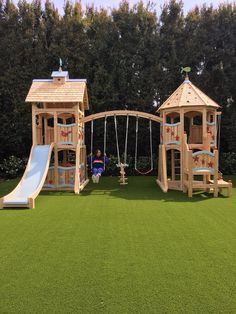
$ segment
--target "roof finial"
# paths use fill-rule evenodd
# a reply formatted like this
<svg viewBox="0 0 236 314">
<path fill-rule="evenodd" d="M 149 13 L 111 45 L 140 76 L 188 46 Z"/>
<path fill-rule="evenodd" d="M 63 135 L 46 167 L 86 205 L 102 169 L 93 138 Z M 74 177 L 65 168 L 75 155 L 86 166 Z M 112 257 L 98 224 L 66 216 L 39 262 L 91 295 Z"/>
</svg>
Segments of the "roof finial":
<svg viewBox="0 0 236 314">
<path fill-rule="evenodd" d="M 185 67 L 182 67 L 181 69 L 181 73 L 185 72 L 185 81 L 189 81 L 189 78 L 188 73 L 191 72 L 191 67 L 187 67 L 189 66 Z"/>
<path fill-rule="evenodd" d="M 62 69 L 62 60 L 63 59 L 59 58 L 59 70 L 61 73 Z"/>
</svg>

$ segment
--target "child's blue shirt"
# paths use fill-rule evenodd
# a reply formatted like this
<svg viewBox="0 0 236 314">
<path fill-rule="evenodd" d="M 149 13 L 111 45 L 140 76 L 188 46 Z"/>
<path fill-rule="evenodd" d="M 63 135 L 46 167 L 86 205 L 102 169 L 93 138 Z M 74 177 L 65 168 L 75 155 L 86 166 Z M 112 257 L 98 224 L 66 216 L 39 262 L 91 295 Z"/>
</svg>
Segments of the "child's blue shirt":
<svg viewBox="0 0 236 314">
<path fill-rule="evenodd" d="M 105 165 L 109 163 L 109 158 L 106 156 L 96 157 L 98 156 L 89 156 L 88 159 L 88 163 L 91 164 L 91 158 L 92 160 L 92 168 L 104 168 L 104 163 L 105 161 Z"/>
</svg>

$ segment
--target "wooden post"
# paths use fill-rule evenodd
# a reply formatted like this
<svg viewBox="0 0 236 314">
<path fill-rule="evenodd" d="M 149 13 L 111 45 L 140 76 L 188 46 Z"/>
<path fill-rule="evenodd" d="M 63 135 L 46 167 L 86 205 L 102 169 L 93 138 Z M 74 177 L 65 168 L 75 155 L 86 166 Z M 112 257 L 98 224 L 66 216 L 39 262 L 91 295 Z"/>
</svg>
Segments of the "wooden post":
<svg viewBox="0 0 236 314">
<path fill-rule="evenodd" d="M 185 135 L 184 134 L 184 110 L 182 107 L 180 110 L 180 129 L 179 127 L 180 132 L 179 136 L 180 136 L 180 168 L 181 166 L 180 173 L 180 184 L 181 190 L 183 190 L 183 186 L 184 172 L 184 157 L 183 159 L 184 151 L 184 143 L 183 139 Z M 186 143 L 187 141 L 187 134 L 186 136 Z"/>
<path fill-rule="evenodd" d="M 173 182 L 175 179 L 175 153 L 174 149 L 171 149 L 171 178 Z"/>
<path fill-rule="evenodd" d="M 162 145 L 162 161 L 163 177 L 163 184 L 167 192 L 168 188 L 167 175 L 167 171 L 166 156 L 166 149 L 165 145 Z"/>
<path fill-rule="evenodd" d="M 55 110 L 54 115 L 54 144 L 55 142 L 54 147 L 54 172 L 55 186 L 58 187 L 58 182 L 59 184 L 58 177 L 58 151 L 57 134 L 57 113 Z"/>
<path fill-rule="evenodd" d="M 214 150 L 214 197 L 218 197 L 218 191 L 219 193 L 218 188 L 218 150 Z"/>
<path fill-rule="evenodd" d="M 76 147 L 76 168 L 75 170 L 74 191 L 76 194 L 79 194 L 80 190 L 80 170 L 81 172 L 80 165 L 80 144 L 77 144 Z"/>
<path fill-rule="evenodd" d="M 210 147 L 208 147 L 208 142 L 207 125 L 207 113 L 206 108 L 203 108 L 202 111 L 202 140 L 203 146 L 205 150 L 210 150 Z"/>
<path fill-rule="evenodd" d="M 166 122 L 166 115 L 164 111 L 163 113 L 163 120 L 161 124 L 162 126 L 162 131 L 163 145 L 166 141 L 166 129 L 164 125 Z"/>
<path fill-rule="evenodd" d="M 75 144 L 76 142 L 76 151 L 75 149 L 76 155 L 76 164 L 74 186 L 74 192 L 77 194 L 79 194 L 80 190 L 80 184 L 81 186 L 80 177 L 81 166 L 80 168 L 81 160 L 81 140 L 78 136 L 79 128 L 79 122 L 80 124 L 79 117 L 79 113 L 80 109 L 79 107 L 79 103 L 77 103 L 75 107 L 75 114 L 74 112 L 75 117 L 76 131 L 75 130 L 76 138 L 74 141 Z"/>
<path fill-rule="evenodd" d="M 48 126 L 47 112 L 46 114 L 45 112 L 44 117 L 44 144 L 51 144 L 49 141 Z"/>
<path fill-rule="evenodd" d="M 191 197 L 192 197 L 193 183 L 193 172 L 192 167 L 193 169 L 192 162 L 192 151 L 191 149 L 188 153 L 188 196 Z"/>
<path fill-rule="evenodd" d="M 38 144 L 37 141 L 37 137 L 36 122 L 36 113 L 35 115 L 36 106 L 34 103 L 32 106 L 32 135 L 33 145 L 37 145 Z"/>
<path fill-rule="evenodd" d="M 162 165 L 162 157 L 161 148 L 161 144 L 159 144 L 159 148 L 158 159 L 158 180 L 161 181 L 161 177 Z"/>
</svg>

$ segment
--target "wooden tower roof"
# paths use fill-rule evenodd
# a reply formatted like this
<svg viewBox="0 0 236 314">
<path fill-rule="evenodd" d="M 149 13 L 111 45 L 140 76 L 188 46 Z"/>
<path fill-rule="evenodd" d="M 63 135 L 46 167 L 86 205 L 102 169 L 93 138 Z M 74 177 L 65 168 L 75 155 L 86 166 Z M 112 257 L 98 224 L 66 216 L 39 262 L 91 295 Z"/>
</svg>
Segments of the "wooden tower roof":
<svg viewBox="0 0 236 314">
<path fill-rule="evenodd" d="M 190 81 L 187 76 L 184 81 L 167 100 L 159 107 L 158 111 L 168 109 L 183 107 L 193 107 L 193 111 L 196 107 L 211 107 L 217 109 L 220 107 L 218 104 L 205 94 L 193 84 Z"/>
<path fill-rule="evenodd" d="M 88 97 L 86 83 L 88 82 L 84 79 L 69 79 L 68 72 L 64 71 L 53 71 L 52 74 L 52 79 L 37 79 L 33 80 L 31 87 L 26 98 L 26 102 L 46 102 L 61 103 L 70 102 L 77 103 L 79 102 L 84 104 L 85 109 L 89 109 Z"/>
</svg>

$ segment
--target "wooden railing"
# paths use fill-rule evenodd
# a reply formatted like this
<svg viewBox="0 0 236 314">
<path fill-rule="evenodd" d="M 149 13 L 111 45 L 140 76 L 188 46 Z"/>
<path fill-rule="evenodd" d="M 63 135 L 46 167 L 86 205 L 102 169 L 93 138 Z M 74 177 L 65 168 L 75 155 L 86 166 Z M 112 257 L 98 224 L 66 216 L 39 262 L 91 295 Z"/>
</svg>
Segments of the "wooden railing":
<svg viewBox="0 0 236 314">
<path fill-rule="evenodd" d="M 217 140 L 217 132 L 216 123 L 214 122 L 207 122 L 207 131 L 210 135 L 211 139 L 211 143 L 210 141 L 211 144 L 216 146 Z"/>
<path fill-rule="evenodd" d="M 77 135 L 76 124 L 62 124 L 58 123 L 57 126 L 57 143 L 63 145 L 75 145 L 78 139 L 77 140 Z"/>
<path fill-rule="evenodd" d="M 181 141 L 180 134 L 180 122 L 176 123 L 172 123 L 174 124 L 167 123 L 164 123 L 163 126 L 163 134 L 162 132 L 163 142 L 165 144 L 174 144 L 179 145 Z"/>
<path fill-rule="evenodd" d="M 216 164 L 217 163 L 216 156 L 218 151 L 216 149 L 213 153 L 209 151 L 203 150 L 202 151 L 198 151 L 194 153 L 192 153 L 192 170 L 195 171 L 201 172 L 202 171 L 209 171 L 212 173 L 214 173 Z M 217 170 L 218 172 L 218 168 L 217 166 Z"/>
<path fill-rule="evenodd" d="M 67 167 L 59 166 L 58 169 L 58 183 L 57 187 L 55 184 L 54 166 L 52 166 L 51 168 L 50 166 L 48 173 L 44 186 L 46 188 L 69 188 L 73 189 L 74 185 L 75 177 L 75 166 Z"/>
</svg>

